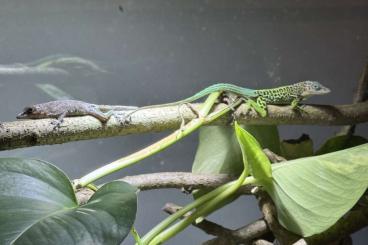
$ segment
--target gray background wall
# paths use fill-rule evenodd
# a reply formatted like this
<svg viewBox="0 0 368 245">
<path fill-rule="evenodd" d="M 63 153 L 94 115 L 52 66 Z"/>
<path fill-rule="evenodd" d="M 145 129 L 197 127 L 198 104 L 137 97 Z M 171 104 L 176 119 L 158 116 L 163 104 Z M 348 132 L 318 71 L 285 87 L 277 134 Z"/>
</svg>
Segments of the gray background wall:
<svg viewBox="0 0 368 245">
<path fill-rule="evenodd" d="M 79 0 L 0 0 L 0 64 L 28 62 L 52 54 L 70 54 L 93 60 L 102 66 L 108 73 L 85 74 L 82 69 L 68 76 L 58 75 L 0 75 L 0 121 L 14 120 L 16 114 L 26 105 L 51 100 L 49 96 L 34 85 L 38 83 L 50 83 L 69 93 L 76 98 L 94 103 L 136 105 L 144 105 L 172 101 L 184 98 L 215 82 L 229 82 L 252 88 L 272 87 L 307 79 L 319 81 L 332 89 L 332 94 L 311 99 L 310 103 L 350 103 L 368 52 L 368 1 L 295 1 L 239 1 L 159 0 L 155 1 Z M 34 157 L 49 161 L 59 166 L 72 178 L 76 178 L 110 161 L 133 152 L 162 137 L 166 133 L 159 133 L 102 139 L 0 152 L 0 157 L 9 156 Z M 114 174 L 112 178 L 142 173 L 165 171 L 189 171 L 197 144 L 196 133 L 171 148 L 120 173 Z M 184 204 L 192 200 L 177 190 L 158 190 L 147 192 L 141 192 L 139 196 L 139 210 L 136 226 L 142 235 L 166 216 L 159 209 L 168 201 Z M 236 228 L 260 217 L 256 202 L 251 198 L 244 197 L 213 215 L 211 219 L 229 227 Z M 328 137 L 338 131 L 339 127 L 297 126 L 280 126 L 282 138 L 297 138 L 304 132 L 314 138 L 316 148 Z M 207 239 L 206 235 L 194 228 L 189 228 L 167 244 L 197 244 Z M 364 229 L 353 236 L 356 244 L 367 244 L 368 229 Z M 368 136 L 367 125 L 360 125 L 357 134 Z M 133 240 L 129 239 L 124 244 L 131 244 Z"/>
</svg>

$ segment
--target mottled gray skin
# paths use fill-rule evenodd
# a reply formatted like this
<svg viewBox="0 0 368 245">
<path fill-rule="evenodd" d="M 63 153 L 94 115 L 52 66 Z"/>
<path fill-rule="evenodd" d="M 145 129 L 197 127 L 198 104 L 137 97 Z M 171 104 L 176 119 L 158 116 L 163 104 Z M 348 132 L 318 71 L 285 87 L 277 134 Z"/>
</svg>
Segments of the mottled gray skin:
<svg viewBox="0 0 368 245">
<path fill-rule="evenodd" d="M 52 118 L 56 118 L 57 120 L 55 124 L 58 126 L 63 122 L 64 117 L 81 116 L 89 115 L 95 117 L 103 123 L 107 122 L 113 113 L 112 114 L 112 110 L 106 112 L 102 112 L 99 107 L 99 105 L 92 104 L 81 101 L 73 100 L 57 100 L 25 107 L 22 113 L 17 116 L 17 119 L 33 119 Z"/>
</svg>

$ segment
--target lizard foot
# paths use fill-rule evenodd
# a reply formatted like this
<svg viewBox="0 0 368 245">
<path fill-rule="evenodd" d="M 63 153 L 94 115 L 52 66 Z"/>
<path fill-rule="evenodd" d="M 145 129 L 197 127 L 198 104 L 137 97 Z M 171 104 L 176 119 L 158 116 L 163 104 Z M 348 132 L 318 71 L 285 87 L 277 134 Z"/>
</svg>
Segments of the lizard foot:
<svg viewBox="0 0 368 245">
<path fill-rule="evenodd" d="M 131 123 L 131 117 L 129 114 L 124 116 L 123 117 L 120 121 L 120 125 L 127 125 Z"/>
<path fill-rule="evenodd" d="M 178 107 L 178 111 L 181 121 L 181 122 L 179 130 L 182 132 L 185 125 L 185 120 L 183 115 L 180 110 L 180 106 Z"/>
<path fill-rule="evenodd" d="M 61 122 L 62 124 L 63 120 L 59 121 L 61 120 L 55 120 L 53 121 L 49 124 L 53 125 L 53 130 L 57 130 L 56 129 L 61 127 Z"/>
<path fill-rule="evenodd" d="M 72 179 L 72 184 L 74 191 L 75 191 L 81 188 L 80 180 L 78 179 L 74 179 L 73 181 Z"/>
<path fill-rule="evenodd" d="M 181 192 L 185 194 L 192 194 L 194 190 L 194 188 L 190 186 L 188 187 L 183 187 L 181 188 Z"/>
<path fill-rule="evenodd" d="M 246 101 L 242 98 L 237 97 L 239 96 L 233 97 L 235 96 L 227 96 L 223 98 L 223 102 L 227 104 L 230 109 L 231 113 L 230 112 L 230 117 L 228 121 L 228 124 L 231 124 L 235 122 L 236 121 L 236 117 L 235 113 L 236 109 L 236 104 L 235 106 L 237 100 Z M 245 115 L 249 112 L 247 111 L 246 110 Z"/>
<path fill-rule="evenodd" d="M 180 105 L 178 108 L 178 112 L 180 116 L 181 120 L 180 130 L 183 131 L 184 129 L 185 123 L 185 119 L 183 115 L 180 110 Z M 189 103 L 185 103 L 185 104 L 197 117 L 198 119 L 199 117 L 200 116 L 198 111 Z"/>
<path fill-rule="evenodd" d="M 302 109 L 306 106 L 304 105 L 295 105 L 297 106 L 292 106 L 292 110 L 298 113 L 303 113 L 307 114 L 308 112 L 304 109 Z"/>
<path fill-rule="evenodd" d="M 228 105 L 231 110 L 234 111 L 235 111 L 236 108 L 234 106 L 235 103 L 234 102 L 239 99 L 239 96 L 236 95 L 231 93 L 224 93 L 226 94 L 222 95 L 222 100 L 220 101 Z"/>
</svg>

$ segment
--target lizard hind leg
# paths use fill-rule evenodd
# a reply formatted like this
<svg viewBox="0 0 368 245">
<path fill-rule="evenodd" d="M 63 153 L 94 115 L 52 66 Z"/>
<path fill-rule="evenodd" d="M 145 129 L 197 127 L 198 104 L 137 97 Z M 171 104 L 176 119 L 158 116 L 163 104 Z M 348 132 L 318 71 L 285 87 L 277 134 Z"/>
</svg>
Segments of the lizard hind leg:
<svg viewBox="0 0 368 245">
<path fill-rule="evenodd" d="M 198 117 L 200 116 L 198 111 L 194 108 L 192 104 L 188 103 L 183 103 Z"/>
<path fill-rule="evenodd" d="M 263 117 L 267 116 L 267 104 L 265 100 L 260 96 L 261 97 L 257 97 L 256 106 L 253 108 Z"/>
<path fill-rule="evenodd" d="M 57 119 L 51 122 L 51 125 L 54 125 L 53 130 L 57 129 L 55 128 L 60 128 L 60 126 L 63 122 L 64 121 L 64 117 L 65 117 L 67 113 L 66 111 L 64 112 L 59 115 L 58 115 Z"/>
<path fill-rule="evenodd" d="M 185 124 L 185 119 L 182 112 L 181 111 L 181 106 L 186 105 L 198 118 L 199 116 L 199 112 L 189 103 L 185 103 L 178 106 L 178 112 L 180 116 L 181 119 L 180 130 L 183 131 Z"/>
<path fill-rule="evenodd" d="M 97 110 L 90 111 L 88 114 L 98 119 L 100 122 L 105 123 L 107 122 L 114 113 L 112 110 L 109 111 L 105 113 L 100 111 L 96 109 Z"/>
<path fill-rule="evenodd" d="M 181 105 L 179 105 L 178 108 L 178 112 L 181 119 L 180 130 L 181 131 L 183 131 L 183 129 L 185 125 L 185 120 L 183 115 L 180 109 L 181 107 Z"/>
<path fill-rule="evenodd" d="M 234 113 L 236 110 L 236 104 L 240 99 L 242 103 L 243 102 L 246 102 L 246 99 L 243 97 L 239 97 L 238 95 L 230 93 L 226 93 L 226 96 L 223 96 L 222 100 L 221 102 L 225 103 L 230 108 L 231 112 L 231 116 L 229 120 L 229 123 L 233 123 L 236 119 L 236 117 Z M 246 114 L 249 112 L 247 111 L 244 113 Z M 249 108 L 248 106 L 247 108 Z"/>
<path fill-rule="evenodd" d="M 267 104 L 260 96 L 259 98 L 258 96 L 257 101 L 251 100 L 253 99 L 247 98 L 245 99 L 246 101 L 247 108 L 246 115 L 250 109 L 252 109 L 258 113 L 261 117 L 263 117 L 267 116 Z"/>
<path fill-rule="evenodd" d="M 184 129 L 185 123 L 186 125 L 185 120 L 185 119 L 183 115 L 183 114 L 180 109 L 181 109 L 181 106 L 185 105 L 195 114 L 198 119 L 200 116 L 199 112 L 189 103 L 183 103 L 178 106 L 178 112 L 180 116 L 181 119 L 180 130 L 181 131 L 185 130 Z"/>
</svg>

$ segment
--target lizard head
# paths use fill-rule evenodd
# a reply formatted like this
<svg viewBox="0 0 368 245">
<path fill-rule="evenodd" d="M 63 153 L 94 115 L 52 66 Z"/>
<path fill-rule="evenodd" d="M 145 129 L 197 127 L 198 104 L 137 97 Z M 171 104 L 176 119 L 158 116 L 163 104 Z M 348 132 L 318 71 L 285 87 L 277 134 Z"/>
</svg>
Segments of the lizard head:
<svg viewBox="0 0 368 245">
<path fill-rule="evenodd" d="M 25 107 L 21 113 L 17 115 L 16 119 L 35 119 L 44 118 L 45 116 L 43 112 L 42 111 L 44 110 L 40 110 L 37 105 L 35 105 L 31 106 Z"/>
<path fill-rule="evenodd" d="M 321 95 L 326 94 L 330 92 L 330 89 L 329 89 L 318 82 L 314 81 L 304 81 L 300 83 L 302 86 L 303 90 L 301 95 L 305 97 L 308 97 L 314 95 Z"/>
</svg>

